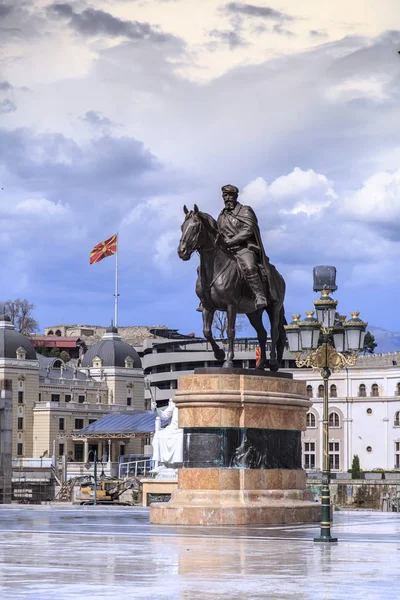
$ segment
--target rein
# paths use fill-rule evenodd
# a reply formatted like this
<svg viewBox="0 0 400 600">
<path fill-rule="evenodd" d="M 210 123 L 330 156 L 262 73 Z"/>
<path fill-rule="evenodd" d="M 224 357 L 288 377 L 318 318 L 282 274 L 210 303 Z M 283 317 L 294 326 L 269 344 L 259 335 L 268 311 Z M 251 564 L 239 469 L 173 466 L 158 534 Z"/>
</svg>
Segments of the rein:
<svg viewBox="0 0 400 600">
<path fill-rule="evenodd" d="M 216 275 L 215 275 L 210 284 L 205 286 L 207 288 L 210 290 L 220 275 L 227 269 L 230 264 L 230 263 L 227 259 L 227 261 L 224 266 L 220 269 Z M 213 247 L 204 249 L 196 248 L 195 250 L 199 255 L 199 257 L 201 252 L 207 252 L 220 250 L 224 250 L 215 246 Z"/>
<path fill-rule="evenodd" d="M 213 278 L 210 284 L 205 283 L 206 276 L 203 262 L 201 260 L 201 272 L 202 286 L 208 297 L 208 300 L 211 305 L 213 305 L 211 298 L 210 291 L 212 287 L 215 283 L 218 278 L 222 275 L 231 264 L 229 260 L 226 261 L 226 262 L 218 272 Z M 219 236 L 217 235 L 210 248 L 200 248 L 198 245 L 199 237 L 200 239 L 201 229 L 199 229 L 194 242 L 194 250 L 198 253 L 201 259 L 201 253 L 221 251 L 225 253 L 224 248 L 215 246 Z M 201 218 L 201 222 L 204 229 L 208 229 L 206 224 Z"/>
</svg>

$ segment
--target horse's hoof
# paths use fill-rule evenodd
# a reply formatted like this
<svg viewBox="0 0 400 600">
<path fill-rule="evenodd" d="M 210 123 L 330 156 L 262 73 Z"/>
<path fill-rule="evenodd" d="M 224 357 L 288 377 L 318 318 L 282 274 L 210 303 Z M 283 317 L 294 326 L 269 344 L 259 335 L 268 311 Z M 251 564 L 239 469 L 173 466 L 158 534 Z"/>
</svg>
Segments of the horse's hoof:
<svg viewBox="0 0 400 600">
<path fill-rule="evenodd" d="M 233 368 L 234 366 L 234 365 L 233 361 L 226 360 L 223 365 L 224 368 Z"/>
<path fill-rule="evenodd" d="M 269 367 L 270 371 L 277 372 L 279 369 L 279 362 L 276 360 L 272 360 L 274 361 L 270 361 Z"/>
<path fill-rule="evenodd" d="M 218 362 L 221 362 L 225 360 L 225 352 L 223 349 L 219 349 L 214 352 L 214 356 Z"/>
</svg>

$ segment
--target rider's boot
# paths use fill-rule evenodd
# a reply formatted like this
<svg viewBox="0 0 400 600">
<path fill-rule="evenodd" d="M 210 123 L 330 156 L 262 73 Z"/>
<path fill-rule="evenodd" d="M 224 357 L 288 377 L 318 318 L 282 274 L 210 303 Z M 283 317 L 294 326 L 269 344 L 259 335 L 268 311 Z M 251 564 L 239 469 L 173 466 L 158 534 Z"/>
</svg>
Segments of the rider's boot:
<svg viewBox="0 0 400 600">
<path fill-rule="evenodd" d="M 255 304 L 256 310 L 263 309 L 267 307 L 267 302 L 265 294 L 260 278 L 257 273 L 251 275 L 247 275 L 246 279 L 253 294 L 255 298 Z"/>
<path fill-rule="evenodd" d="M 196 311 L 202 313 L 203 307 L 201 300 L 199 304 L 199 305 L 196 309 Z"/>
</svg>

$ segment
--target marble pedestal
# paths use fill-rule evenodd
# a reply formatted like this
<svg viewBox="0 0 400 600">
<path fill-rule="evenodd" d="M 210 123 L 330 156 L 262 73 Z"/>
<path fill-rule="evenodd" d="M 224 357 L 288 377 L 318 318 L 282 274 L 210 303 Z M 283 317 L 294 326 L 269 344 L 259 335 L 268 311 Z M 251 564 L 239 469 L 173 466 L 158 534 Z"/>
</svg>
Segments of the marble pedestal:
<svg viewBox="0 0 400 600">
<path fill-rule="evenodd" d="M 320 505 L 313 501 L 311 493 L 306 490 L 306 475 L 301 466 L 301 432 L 306 426 L 306 414 L 312 403 L 306 393 L 306 382 L 294 380 L 290 374 L 251 371 L 227 372 L 223 369 L 197 369 L 194 374 L 180 377 L 178 390 L 174 399 L 179 411 L 179 426 L 184 429 L 184 457 L 183 468 L 178 470 L 178 489 L 172 492 L 171 500 L 166 503 L 153 503 L 150 508 L 150 523 L 181 525 L 215 525 L 274 524 L 316 522 L 320 521 Z"/>
</svg>

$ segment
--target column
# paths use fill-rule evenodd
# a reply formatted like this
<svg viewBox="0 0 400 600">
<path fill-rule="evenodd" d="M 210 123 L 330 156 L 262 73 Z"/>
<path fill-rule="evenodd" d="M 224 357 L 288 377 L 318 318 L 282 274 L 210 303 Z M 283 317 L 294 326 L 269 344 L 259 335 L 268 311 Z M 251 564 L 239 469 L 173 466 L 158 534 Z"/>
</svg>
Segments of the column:
<svg viewBox="0 0 400 600">
<path fill-rule="evenodd" d="M 86 463 L 88 462 L 88 443 L 87 439 L 85 440 L 84 441 L 84 449 L 83 458 L 83 462 Z"/>
</svg>

